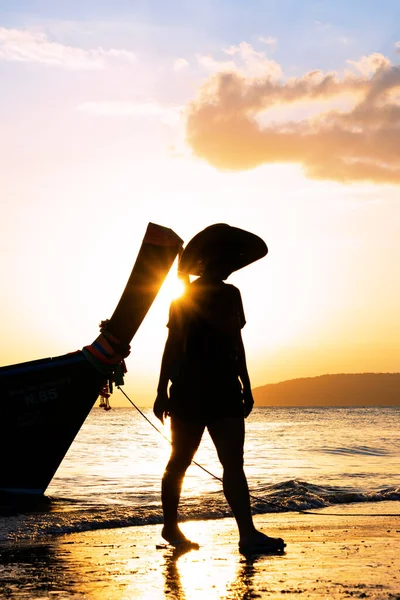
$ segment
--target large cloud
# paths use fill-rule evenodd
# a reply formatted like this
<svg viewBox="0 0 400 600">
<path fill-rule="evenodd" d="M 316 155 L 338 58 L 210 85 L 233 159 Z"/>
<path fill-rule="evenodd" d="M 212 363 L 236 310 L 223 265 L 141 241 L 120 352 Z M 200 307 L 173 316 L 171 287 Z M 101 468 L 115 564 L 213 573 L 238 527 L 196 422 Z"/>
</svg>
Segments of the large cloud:
<svg viewBox="0 0 400 600">
<path fill-rule="evenodd" d="M 355 62 L 350 62 L 352 70 L 339 77 L 338 73 L 309 72 L 298 78 L 277 80 L 268 73 L 264 78 L 247 77 L 238 71 L 220 72 L 209 79 L 200 91 L 199 98 L 190 105 L 187 118 L 187 140 L 195 153 L 219 169 L 241 170 L 253 168 L 263 164 L 281 162 L 301 164 L 309 177 L 345 181 L 368 181 L 400 184 L 400 67 L 394 65 L 382 54 L 374 54 Z M 270 117 L 280 111 L 280 119 L 273 121 Z M 308 116 L 301 118 L 306 107 Z M 314 105 L 314 115 L 308 114 Z"/>
</svg>

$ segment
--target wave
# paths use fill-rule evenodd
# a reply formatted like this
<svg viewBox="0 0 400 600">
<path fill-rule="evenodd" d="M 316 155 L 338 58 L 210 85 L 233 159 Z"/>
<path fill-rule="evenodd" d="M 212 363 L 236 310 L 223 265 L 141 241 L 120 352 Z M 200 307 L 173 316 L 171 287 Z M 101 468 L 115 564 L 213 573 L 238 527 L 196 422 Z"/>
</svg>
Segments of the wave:
<svg viewBox="0 0 400 600">
<path fill-rule="evenodd" d="M 304 511 L 317 508 L 323 508 L 334 505 L 368 502 L 395 501 L 400 499 L 400 487 L 386 487 L 379 490 L 359 491 L 351 488 L 332 486 L 319 486 L 303 481 L 295 479 L 258 489 L 257 496 L 251 494 L 255 504 L 253 508 L 258 511 L 263 512 Z M 265 509 L 270 504 L 270 510 Z"/>
<path fill-rule="evenodd" d="M 322 447 L 318 451 L 329 454 L 352 455 L 377 456 L 385 456 L 390 454 L 390 452 L 381 448 L 376 448 L 365 446 L 356 446 L 352 447 L 342 447 L 336 448 Z"/>
<path fill-rule="evenodd" d="M 112 504 L 85 505 L 84 502 L 66 498 L 46 499 L 46 504 L 38 512 L 37 505 L 31 512 L 25 503 L 23 510 L 19 508 L 12 512 L 12 506 L 0 523 L 0 543 L 33 540 L 72 533 L 103 529 L 150 525 L 162 523 L 162 511 L 159 503 L 139 507 L 130 505 L 128 494 L 118 505 Z M 258 487 L 251 492 L 252 510 L 254 514 L 285 512 L 300 512 L 342 504 L 363 503 L 371 503 L 400 500 L 400 487 L 389 487 L 372 491 L 358 491 L 351 488 L 328 486 L 318 486 L 301 480 L 293 479 L 276 484 Z M 221 491 L 202 495 L 198 497 L 182 497 L 180 512 L 182 521 L 189 520 L 199 520 L 218 519 L 233 516 Z"/>
</svg>

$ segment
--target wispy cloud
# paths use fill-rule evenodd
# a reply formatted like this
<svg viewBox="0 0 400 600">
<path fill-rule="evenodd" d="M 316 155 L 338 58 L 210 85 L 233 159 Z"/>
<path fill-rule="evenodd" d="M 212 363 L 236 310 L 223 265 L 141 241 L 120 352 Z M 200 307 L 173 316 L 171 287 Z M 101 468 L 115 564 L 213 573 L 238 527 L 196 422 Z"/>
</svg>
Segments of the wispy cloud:
<svg viewBox="0 0 400 600">
<path fill-rule="evenodd" d="M 186 130 L 187 140 L 196 155 L 205 159 L 217 168 L 237 170 L 253 168 L 263 164 L 281 162 L 301 164 L 309 177 L 342 181 L 364 180 L 400 184 L 400 67 L 394 65 L 382 54 L 374 54 L 349 63 L 354 70 L 343 73 L 314 71 L 292 79 L 282 77 L 278 79 L 267 72 L 263 78 L 244 76 L 237 72 L 220 72 L 210 78 L 201 89 L 198 98 L 188 107 Z M 291 117 L 265 125 L 270 110 L 289 106 L 292 115 L 294 110 L 307 104 L 320 106 L 318 114 L 298 120 Z M 345 95 L 347 99 L 344 107 L 334 108 L 338 98 Z"/>
<path fill-rule="evenodd" d="M 395 48 L 395 51 L 400 54 L 400 41 L 398 41 L 394 44 Z"/>
<path fill-rule="evenodd" d="M 177 58 L 174 62 L 173 66 L 173 70 L 176 71 L 182 70 L 183 69 L 189 66 L 189 62 L 186 59 L 182 58 Z"/>
<path fill-rule="evenodd" d="M 136 60 L 134 53 L 123 49 L 104 49 L 100 47 L 93 49 L 86 49 L 64 45 L 58 42 L 49 40 L 47 36 L 43 33 L 25 30 L 11 29 L 0 27 L 0 60 L 27 62 L 36 63 L 74 70 L 82 70 L 103 69 L 109 62 L 122 61 L 135 64 Z"/>
<path fill-rule="evenodd" d="M 275 47 L 277 43 L 277 38 L 270 36 L 264 37 L 266 36 L 259 36 L 258 39 L 261 43 L 266 44 L 266 45 L 271 47 Z"/>
<path fill-rule="evenodd" d="M 154 102 L 145 102 L 141 103 L 130 101 L 88 101 L 78 106 L 77 110 L 96 116 L 113 116 L 117 117 L 138 116 L 151 116 L 159 118 L 163 122 L 170 125 L 174 125 L 179 122 L 181 115 L 182 107 L 173 105 L 164 105 Z"/>
</svg>

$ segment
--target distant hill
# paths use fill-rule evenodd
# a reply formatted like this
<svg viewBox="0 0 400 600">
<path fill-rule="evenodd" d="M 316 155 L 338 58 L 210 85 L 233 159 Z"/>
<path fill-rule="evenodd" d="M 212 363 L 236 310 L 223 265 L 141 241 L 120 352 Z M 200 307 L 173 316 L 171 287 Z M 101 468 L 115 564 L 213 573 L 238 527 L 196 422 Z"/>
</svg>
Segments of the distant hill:
<svg viewBox="0 0 400 600">
<path fill-rule="evenodd" d="M 362 374 L 330 374 L 314 377 L 294 379 L 273 384 L 269 384 L 252 389 L 256 406 L 400 406 L 400 373 L 364 373 Z"/>
</svg>

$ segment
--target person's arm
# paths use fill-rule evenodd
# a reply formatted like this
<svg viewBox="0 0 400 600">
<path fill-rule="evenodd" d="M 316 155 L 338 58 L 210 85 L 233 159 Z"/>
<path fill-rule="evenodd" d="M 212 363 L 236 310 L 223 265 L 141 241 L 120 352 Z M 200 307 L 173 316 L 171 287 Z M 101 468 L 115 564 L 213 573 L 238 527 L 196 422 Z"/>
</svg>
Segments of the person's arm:
<svg viewBox="0 0 400 600">
<path fill-rule="evenodd" d="M 239 330 L 238 351 L 238 373 L 240 380 L 242 384 L 242 390 L 244 409 L 244 413 L 245 419 L 251 412 L 254 404 L 254 400 L 252 395 L 250 379 L 247 367 L 245 351 L 241 333 Z"/>
<path fill-rule="evenodd" d="M 179 354 L 181 345 L 181 340 L 178 333 L 170 330 L 168 336 L 165 346 L 162 359 L 159 380 L 157 388 L 157 396 L 153 407 L 153 411 L 156 417 L 163 423 L 165 418 L 168 414 L 168 385 L 171 377 L 173 366 Z"/>
</svg>

